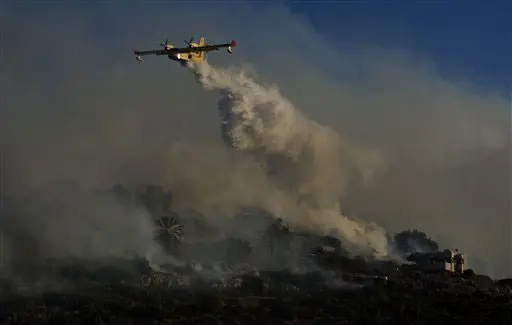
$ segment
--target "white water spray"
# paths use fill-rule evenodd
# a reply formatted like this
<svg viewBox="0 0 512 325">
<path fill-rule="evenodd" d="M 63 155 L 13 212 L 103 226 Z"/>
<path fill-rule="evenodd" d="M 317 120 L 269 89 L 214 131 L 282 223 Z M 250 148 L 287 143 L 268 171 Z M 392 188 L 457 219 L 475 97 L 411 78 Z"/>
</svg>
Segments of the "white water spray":
<svg viewBox="0 0 512 325">
<path fill-rule="evenodd" d="M 189 66 L 196 76 L 199 83 L 207 90 L 218 90 L 222 96 L 218 104 L 222 120 L 222 133 L 224 140 L 238 151 L 249 153 L 260 159 L 273 171 L 269 173 L 269 178 L 275 185 L 285 189 L 294 205 L 283 211 L 283 219 L 293 227 L 306 228 L 326 234 L 335 234 L 343 240 L 345 246 L 355 254 L 372 255 L 376 257 L 388 256 L 388 243 L 384 230 L 379 226 L 344 216 L 340 213 L 339 196 L 343 190 L 345 171 L 344 164 L 349 163 L 349 150 L 335 131 L 308 119 L 295 108 L 292 103 L 283 97 L 276 86 L 266 88 L 258 84 L 242 72 L 214 68 L 207 63 Z"/>
</svg>

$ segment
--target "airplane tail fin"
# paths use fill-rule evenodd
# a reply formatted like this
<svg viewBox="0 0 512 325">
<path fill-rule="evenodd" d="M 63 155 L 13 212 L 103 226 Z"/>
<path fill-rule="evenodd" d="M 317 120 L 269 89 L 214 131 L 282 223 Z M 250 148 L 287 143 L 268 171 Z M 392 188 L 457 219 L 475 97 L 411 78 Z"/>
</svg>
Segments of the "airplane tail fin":
<svg viewBox="0 0 512 325">
<path fill-rule="evenodd" d="M 198 46 L 204 46 L 205 44 L 205 40 L 204 36 L 201 36 L 199 40 Z M 201 52 L 200 56 L 200 60 L 201 62 L 204 61 L 205 57 L 205 52 Z"/>
</svg>

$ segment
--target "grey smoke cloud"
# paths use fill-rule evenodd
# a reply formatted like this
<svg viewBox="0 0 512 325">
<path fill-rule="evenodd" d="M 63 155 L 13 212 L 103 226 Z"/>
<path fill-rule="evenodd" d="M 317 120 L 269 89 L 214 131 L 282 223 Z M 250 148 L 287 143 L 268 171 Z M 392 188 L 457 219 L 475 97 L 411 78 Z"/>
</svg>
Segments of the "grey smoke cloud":
<svg viewBox="0 0 512 325">
<path fill-rule="evenodd" d="M 82 189 L 79 184 L 68 182 L 56 182 L 48 185 L 30 193 L 28 197 L 24 197 L 16 209 L 8 215 L 13 218 L 19 218 L 23 220 L 22 225 L 13 223 L 20 228 L 16 229 L 8 228 L 9 242 L 16 246 L 18 238 L 12 236 L 14 230 L 22 231 L 24 237 L 29 239 L 31 247 L 12 247 L 14 252 L 20 253 L 22 259 L 41 256 L 56 258 L 75 256 L 89 259 L 111 257 L 144 257 L 151 258 L 161 251 L 153 241 L 153 225 L 147 211 L 137 207 L 123 205 L 110 194 L 102 192 L 93 192 Z M 10 256 L 17 260 L 20 256 Z"/>
<path fill-rule="evenodd" d="M 210 55 L 209 61 L 215 66 L 241 65 L 258 73 L 255 80 L 264 86 L 276 83 L 284 97 L 301 109 L 304 116 L 330 128 L 354 147 L 375 149 L 380 155 L 360 155 L 358 165 L 384 166 L 363 185 L 342 175 L 340 181 L 343 186 L 341 208 L 344 213 L 381 225 L 391 232 L 411 227 L 421 229 L 445 246 L 454 246 L 468 253 L 475 269 L 501 275 L 511 274 L 510 231 L 510 104 L 508 99 L 473 87 L 441 78 L 432 63 L 403 52 L 374 48 L 342 48 L 317 33 L 309 23 L 280 6 L 142 5 L 136 17 L 127 14 L 123 8 L 107 4 L 99 12 L 74 10 L 66 6 L 44 5 L 44 11 L 25 11 L 5 6 L 1 16 L 3 24 L 3 129 L 1 135 L 6 147 L 7 190 L 12 196 L 55 180 L 73 180 L 85 187 L 104 186 L 119 182 L 132 186 L 153 182 L 176 188 L 176 197 L 182 208 L 193 206 L 212 215 L 226 214 L 247 203 L 265 205 L 275 213 L 288 208 L 267 200 L 269 184 L 257 160 L 229 151 L 221 140 L 217 108 L 218 94 L 203 91 L 188 71 L 165 59 L 149 58 L 144 65 L 137 65 L 131 54 L 134 48 L 153 48 L 166 35 L 171 42 L 205 34 L 207 43 L 235 38 L 240 45 L 231 57 L 220 52 Z M 476 256 L 482 261 L 475 265 Z"/>
<path fill-rule="evenodd" d="M 345 217 L 341 214 L 338 199 L 342 190 L 343 178 L 351 173 L 358 173 L 357 169 L 347 170 L 345 165 L 350 159 L 342 160 L 341 155 L 352 156 L 350 150 L 342 144 L 342 139 L 332 130 L 304 117 L 296 107 L 280 94 L 276 87 L 264 88 L 243 72 L 239 72 L 215 68 L 206 63 L 198 65 L 190 65 L 191 70 L 196 74 L 199 83 L 207 90 L 215 90 L 220 94 L 219 108 L 224 139 L 238 151 L 252 154 L 260 159 L 271 168 L 269 180 L 274 185 L 281 183 L 284 193 L 280 197 L 280 202 L 288 202 L 294 209 L 282 211 L 282 215 L 291 225 L 322 232 L 339 236 L 352 251 L 382 257 L 388 256 L 388 244 L 385 231 L 379 227 Z M 269 196 L 265 201 L 275 201 L 274 197 Z M 343 169 L 349 173 L 343 174 Z M 303 200 L 306 196 L 310 200 Z"/>
</svg>

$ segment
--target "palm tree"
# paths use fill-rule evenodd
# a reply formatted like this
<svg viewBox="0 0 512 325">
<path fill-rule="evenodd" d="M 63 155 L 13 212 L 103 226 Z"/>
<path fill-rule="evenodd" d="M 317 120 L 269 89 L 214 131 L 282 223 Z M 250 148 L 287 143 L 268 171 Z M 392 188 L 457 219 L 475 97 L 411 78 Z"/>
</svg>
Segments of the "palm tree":
<svg viewBox="0 0 512 325">
<path fill-rule="evenodd" d="M 174 217 L 172 212 L 170 216 L 164 216 L 156 220 L 156 224 L 157 228 L 155 231 L 155 235 L 156 239 L 163 247 L 167 253 L 173 252 L 176 247 L 183 241 L 184 237 L 184 229 L 183 225 L 179 224 L 176 217 Z"/>
</svg>

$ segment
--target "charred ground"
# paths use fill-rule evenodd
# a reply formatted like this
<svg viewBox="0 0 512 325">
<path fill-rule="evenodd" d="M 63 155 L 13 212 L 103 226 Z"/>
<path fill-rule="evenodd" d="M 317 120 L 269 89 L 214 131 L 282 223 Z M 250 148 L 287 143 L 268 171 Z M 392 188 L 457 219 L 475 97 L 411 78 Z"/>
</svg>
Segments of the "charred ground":
<svg viewBox="0 0 512 325">
<path fill-rule="evenodd" d="M 34 258 L 13 263 L 3 272 L 0 318 L 3 324 L 44 324 L 57 323 L 80 324 L 352 324 L 391 324 L 401 320 L 410 324 L 430 324 L 441 321 L 470 324 L 496 323 L 505 325 L 512 315 L 512 285 L 509 280 L 497 281 L 470 271 L 461 276 L 446 273 L 430 274 L 406 267 L 394 261 L 376 261 L 364 256 L 351 256 L 340 240 L 329 236 L 317 236 L 304 230 L 290 229 L 280 220 L 263 211 L 248 209 L 235 216 L 245 222 L 256 219 L 268 222 L 256 241 L 228 235 L 208 223 L 198 215 L 194 218 L 181 216 L 174 212 L 172 192 L 157 186 L 150 186 L 140 193 L 133 193 L 120 185 L 107 191 L 123 203 L 141 205 L 151 212 L 155 226 L 155 239 L 172 259 L 157 266 L 142 257 L 97 259 L 71 258 L 64 259 Z M 439 250 L 437 243 L 418 230 L 397 233 L 393 238 L 397 250 L 404 255 L 418 250 Z M 271 256 L 282 263 L 280 267 L 273 263 L 262 264 L 260 256 Z M 189 238 L 210 238 L 205 241 L 194 241 Z"/>
</svg>

